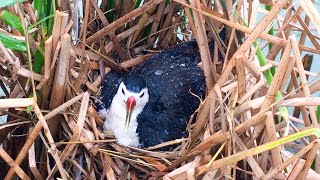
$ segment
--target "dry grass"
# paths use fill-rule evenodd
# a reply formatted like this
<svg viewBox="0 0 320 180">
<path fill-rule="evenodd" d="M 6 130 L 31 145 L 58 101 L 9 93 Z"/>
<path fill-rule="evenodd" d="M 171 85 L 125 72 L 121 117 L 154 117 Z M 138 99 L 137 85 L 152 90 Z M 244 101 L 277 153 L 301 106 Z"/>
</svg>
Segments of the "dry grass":
<svg viewBox="0 0 320 180">
<path fill-rule="evenodd" d="M 320 30 L 320 19 L 319 11 L 311 0 L 290 1 L 286 0 L 269 0 L 227 1 L 221 4 L 217 1 L 191 1 L 175 0 L 169 3 L 161 0 L 148 0 L 134 10 L 134 1 L 126 1 L 114 0 L 115 6 L 108 5 L 107 0 L 102 0 L 102 6 L 93 0 L 84 1 L 83 7 L 78 6 L 85 16 L 81 17 L 72 7 L 77 1 L 57 0 L 52 36 L 47 37 L 41 26 L 32 28 L 27 35 L 7 26 L 4 21 L 0 20 L 0 32 L 26 41 L 29 45 L 27 52 L 12 51 L 0 42 L 0 86 L 5 95 L 0 99 L 0 115 L 8 115 L 8 122 L 0 125 L 0 153 L 0 179 L 11 179 L 15 176 L 25 179 L 49 179 L 53 178 L 72 179 L 205 179 L 316 179 L 320 179 L 319 134 L 317 108 L 320 104 L 320 98 L 311 96 L 320 89 L 320 83 L 317 73 L 310 71 L 313 55 L 320 54 L 319 36 Z M 98 116 L 92 100 L 100 95 L 101 81 L 109 71 L 124 72 L 146 60 L 160 50 L 194 39 L 198 42 L 202 68 L 206 79 L 207 95 L 197 110 L 195 123 L 189 126 L 190 134 L 188 138 L 178 139 L 145 149 L 119 146 L 112 135 L 102 131 L 103 120 Z M 24 29 L 38 21 L 35 10 L 29 1 L 19 5 L 3 7 L 0 12 L 5 9 L 24 20 L 22 25 Z M 39 46 L 43 46 L 44 62 L 41 72 L 34 72 L 32 68 L 37 63 L 35 53 Z M 177 148 L 171 151 L 157 151 L 160 147 L 178 144 Z M 214 57 L 211 56 L 208 44 L 210 40 L 215 40 Z M 226 28 L 226 37 L 222 42 L 217 35 L 222 29 Z M 264 9 L 264 5 L 271 5 L 272 9 L 268 11 Z M 274 35 L 267 32 L 272 26 L 275 30 Z M 288 107 L 294 107 L 294 113 L 288 113 Z M 225 61 L 219 61 L 218 50 Z M 263 19 L 258 21 L 258 14 L 263 14 Z M 301 32 L 301 36 L 295 37 L 297 31 Z M 307 37 L 310 41 L 311 46 L 306 43 Z M 259 54 L 262 48 L 264 55 Z M 277 69 L 272 75 L 273 68 Z"/>
</svg>

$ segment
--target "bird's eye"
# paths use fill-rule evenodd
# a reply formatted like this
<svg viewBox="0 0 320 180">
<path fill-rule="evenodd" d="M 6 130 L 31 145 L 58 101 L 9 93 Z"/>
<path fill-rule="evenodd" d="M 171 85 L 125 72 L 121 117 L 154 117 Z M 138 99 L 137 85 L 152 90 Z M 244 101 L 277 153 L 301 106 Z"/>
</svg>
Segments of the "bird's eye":
<svg viewBox="0 0 320 180">
<path fill-rule="evenodd" d="M 122 92 L 124 96 L 125 94 L 124 89 L 122 89 Z"/>
<path fill-rule="evenodd" d="M 140 96 L 141 99 L 144 95 L 144 91 Z"/>
</svg>

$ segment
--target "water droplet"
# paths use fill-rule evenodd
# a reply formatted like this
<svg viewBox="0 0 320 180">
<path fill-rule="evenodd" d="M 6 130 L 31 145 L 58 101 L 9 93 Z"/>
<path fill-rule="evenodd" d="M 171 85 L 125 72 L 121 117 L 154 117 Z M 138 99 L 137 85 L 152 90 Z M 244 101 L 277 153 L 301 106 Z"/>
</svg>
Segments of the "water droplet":
<svg viewBox="0 0 320 180">
<path fill-rule="evenodd" d="M 164 130 L 165 134 L 169 135 L 168 134 L 170 133 L 166 130 Z"/>
<path fill-rule="evenodd" d="M 171 69 L 174 68 L 174 65 L 171 65 L 170 67 Z"/>
<path fill-rule="evenodd" d="M 162 75 L 163 74 L 163 70 L 156 70 L 155 73 L 157 75 Z"/>
</svg>

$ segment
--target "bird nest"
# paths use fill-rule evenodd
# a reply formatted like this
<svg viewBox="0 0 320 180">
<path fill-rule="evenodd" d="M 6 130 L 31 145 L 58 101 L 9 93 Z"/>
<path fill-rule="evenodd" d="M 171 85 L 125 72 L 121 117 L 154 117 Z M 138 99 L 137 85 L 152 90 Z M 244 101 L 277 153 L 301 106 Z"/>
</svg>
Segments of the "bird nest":
<svg viewBox="0 0 320 180">
<path fill-rule="evenodd" d="M 157 0 L 141 1 L 126 1 L 102 0 L 99 5 L 96 1 L 25 1 L 0 1 L 0 84 L 3 95 L 0 100 L 1 119 L 0 132 L 0 179 L 11 179 L 15 176 L 25 179 L 50 179 L 54 178 L 71 179 L 218 179 L 226 178 L 245 179 L 257 178 L 266 179 L 303 179 L 308 178 L 319 179 L 320 170 L 318 149 L 320 100 L 316 93 L 320 89 L 318 75 L 317 62 L 313 63 L 313 58 L 320 53 L 319 39 L 320 25 L 320 16 L 315 4 L 310 0 L 291 1 L 287 0 L 233 1 L 184 1 L 180 0 L 168 1 Z M 144 149 L 119 146 L 111 133 L 102 131 L 103 120 L 96 111 L 93 100 L 100 96 L 101 82 L 105 74 L 111 71 L 124 72 L 141 63 L 159 51 L 187 41 L 195 39 L 198 43 L 201 60 L 200 64 L 206 77 L 207 92 L 188 127 L 189 136 Z M 214 53 L 210 53 L 208 43 L 213 39 L 215 44 Z M 219 38 L 219 32 L 225 28 L 225 38 Z M 165 147 L 171 147 L 168 151 L 160 150 Z"/>
</svg>

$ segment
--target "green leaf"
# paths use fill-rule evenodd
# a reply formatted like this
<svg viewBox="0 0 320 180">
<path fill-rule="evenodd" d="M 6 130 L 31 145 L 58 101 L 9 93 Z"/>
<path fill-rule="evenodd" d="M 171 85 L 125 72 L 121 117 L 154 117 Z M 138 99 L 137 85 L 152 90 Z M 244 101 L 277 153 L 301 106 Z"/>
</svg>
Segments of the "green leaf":
<svg viewBox="0 0 320 180">
<path fill-rule="evenodd" d="M 53 27 L 54 23 L 54 18 L 50 18 L 48 21 L 48 36 L 51 36 L 52 34 Z M 55 9 L 53 7 L 52 3 L 47 5 L 50 7 L 48 7 L 50 10 L 48 14 L 49 15 L 54 17 L 55 13 L 54 15 L 55 12 Z"/>
<path fill-rule="evenodd" d="M 37 12 L 37 21 L 38 19 L 42 19 L 46 16 L 45 13 L 45 5 L 46 1 L 44 0 L 34 0 L 34 6 Z M 42 35 L 45 36 L 46 36 L 47 32 L 47 22 L 45 21 L 41 23 L 42 27 L 41 25 Z"/>
<path fill-rule="evenodd" d="M 134 9 L 135 9 L 141 6 L 142 5 L 142 1 L 144 0 L 136 0 L 134 4 Z"/>
<path fill-rule="evenodd" d="M 16 2 L 22 3 L 20 2 L 24 2 L 27 0 L 0 0 L 0 8 L 1 8 L 15 4 L 16 4 Z"/>
<path fill-rule="evenodd" d="M 272 26 L 268 32 L 269 35 L 274 35 L 275 34 L 274 31 L 274 27 Z M 270 69 L 272 74 L 275 75 L 276 69 L 277 68 L 273 67 Z M 272 6 L 265 5 L 265 9 L 269 11 L 271 10 Z M 273 44 L 274 43 L 269 43 L 269 50 L 272 48 Z"/>
<path fill-rule="evenodd" d="M 12 28 L 17 30 L 22 34 L 24 34 L 24 31 L 19 17 L 13 14 L 6 10 L 3 10 L 0 14 L 0 18 L 8 25 Z"/>
<path fill-rule="evenodd" d="M 33 24 L 29 26 L 28 25 L 28 30 L 30 30 L 36 27 L 40 24 L 43 23 L 50 18 L 52 18 L 53 20 L 54 14 L 52 14 L 40 20 L 34 24 Z"/>
<path fill-rule="evenodd" d="M 37 73 L 41 73 L 41 70 L 43 66 L 44 62 L 44 56 L 42 52 L 43 52 L 43 44 L 40 44 L 42 45 L 38 48 L 40 49 L 37 49 L 34 55 L 33 71 Z"/>
<path fill-rule="evenodd" d="M 26 52 L 27 50 L 27 48 L 24 41 L 18 40 L 2 33 L 0 33 L 0 40 L 4 45 L 6 47 L 10 49 L 22 52 Z"/>
<path fill-rule="evenodd" d="M 49 36 L 51 35 L 53 26 L 54 18 L 50 18 L 53 17 L 54 17 L 54 10 L 52 6 L 52 0 L 34 0 L 34 6 L 38 14 L 37 19 L 40 23 L 41 22 L 42 33 L 43 37 Z"/>
<path fill-rule="evenodd" d="M 317 106 L 316 115 L 318 123 L 319 121 L 320 123 L 320 106 Z"/>
<path fill-rule="evenodd" d="M 31 106 L 33 105 L 29 106 L 26 108 L 27 112 L 28 113 L 29 113 L 33 110 L 33 106 Z M 33 98 L 34 96 L 33 92 L 32 94 L 29 95 L 28 98 Z M 38 96 L 39 92 L 37 91 L 35 91 L 36 95 L 36 98 L 38 98 Z"/>
<path fill-rule="evenodd" d="M 106 16 L 109 23 L 113 22 L 115 18 L 115 9 L 114 11 L 115 7 L 115 0 L 108 0 L 107 3 L 107 9 L 106 9 L 108 13 L 106 13 Z"/>
</svg>

